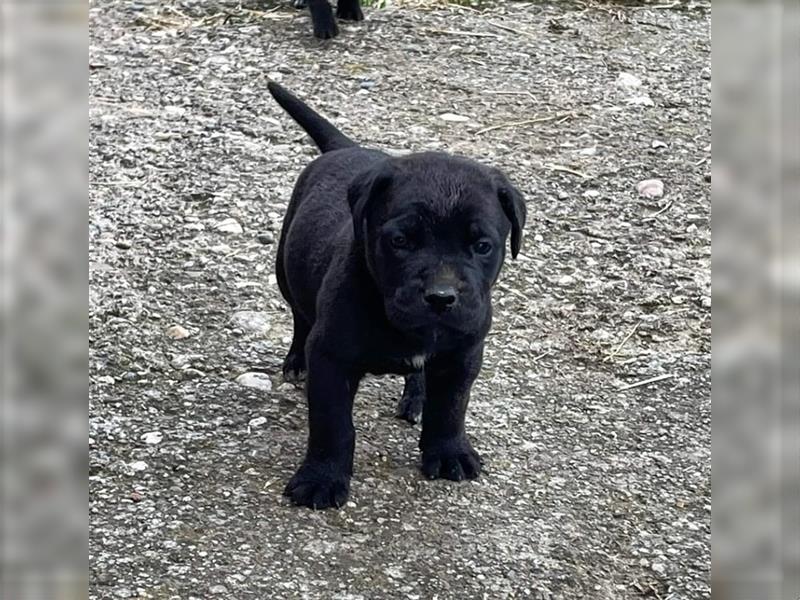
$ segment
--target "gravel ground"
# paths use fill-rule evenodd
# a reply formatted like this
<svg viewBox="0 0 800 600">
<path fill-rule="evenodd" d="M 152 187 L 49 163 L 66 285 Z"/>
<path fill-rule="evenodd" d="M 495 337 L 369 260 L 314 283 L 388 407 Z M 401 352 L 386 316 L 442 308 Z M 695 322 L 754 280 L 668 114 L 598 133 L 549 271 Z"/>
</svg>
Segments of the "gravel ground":
<svg viewBox="0 0 800 600">
<path fill-rule="evenodd" d="M 579 2 L 503 3 L 478 10 L 423 2 L 367 11 L 364 24 L 342 26 L 342 35 L 329 43 L 313 40 L 307 15 L 288 6 L 254 2 L 91 0 L 90 433 L 91 598 L 523 598 L 710 598 L 710 52 L 708 3 L 627 7 Z M 494 296 L 496 316 L 467 423 L 487 470 L 477 482 L 425 482 L 418 471 L 417 429 L 392 417 L 402 381 L 391 377 L 365 379 L 356 401 L 357 450 L 351 500 L 343 510 L 318 512 L 290 507 L 280 492 L 302 456 L 306 436 L 303 392 L 280 380 L 280 364 L 290 341 L 291 320 L 274 281 L 275 240 L 294 180 L 316 153 L 310 142 L 266 94 L 268 78 L 279 81 L 318 107 L 355 140 L 396 151 L 439 149 L 468 155 L 503 168 L 527 196 L 530 218 L 521 258 L 507 264 Z M 653 177 L 663 182 L 664 196 L 643 197 L 636 184 Z"/>
</svg>

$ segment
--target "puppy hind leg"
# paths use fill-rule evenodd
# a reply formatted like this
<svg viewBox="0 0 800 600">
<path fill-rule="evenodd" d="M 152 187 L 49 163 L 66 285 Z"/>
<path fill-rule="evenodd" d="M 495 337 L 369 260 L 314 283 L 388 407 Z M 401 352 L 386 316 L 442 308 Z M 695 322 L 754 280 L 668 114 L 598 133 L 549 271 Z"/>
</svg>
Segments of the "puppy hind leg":
<svg viewBox="0 0 800 600">
<path fill-rule="evenodd" d="M 307 338 L 310 331 L 310 327 L 303 317 L 293 310 L 293 336 L 291 345 L 283 364 L 283 374 L 284 380 L 291 382 L 298 382 L 302 380 L 306 370 L 306 366 L 305 347 Z"/>
<path fill-rule="evenodd" d="M 326 0 L 308 0 L 308 5 L 310 10 L 313 26 L 314 36 L 320 39 L 329 39 L 335 37 L 339 32 L 330 3 Z"/>
<path fill-rule="evenodd" d="M 360 0 L 339 0 L 337 6 L 336 16 L 341 19 L 356 21 L 360 21 L 364 19 L 362 11 L 360 7 Z"/>
<path fill-rule="evenodd" d="M 419 422 L 422 414 L 425 397 L 425 378 L 423 372 L 409 374 L 405 378 L 405 383 L 402 396 L 398 403 L 396 413 L 397 418 L 405 420 L 413 425 Z"/>
</svg>

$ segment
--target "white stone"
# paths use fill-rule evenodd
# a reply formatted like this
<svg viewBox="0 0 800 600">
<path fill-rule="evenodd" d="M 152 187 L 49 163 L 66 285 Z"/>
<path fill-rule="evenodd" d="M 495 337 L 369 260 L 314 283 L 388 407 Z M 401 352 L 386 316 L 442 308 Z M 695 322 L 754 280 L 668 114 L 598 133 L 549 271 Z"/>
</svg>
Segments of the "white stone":
<svg viewBox="0 0 800 600">
<path fill-rule="evenodd" d="M 257 389 L 268 392 L 272 390 L 272 383 L 267 374 L 255 372 L 248 372 L 238 376 L 236 379 L 236 383 L 243 386 Z"/>
<path fill-rule="evenodd" d="M 643 95 L 635 96 L 628 99 L 627 102 L 630 105 L 641 106 L 654 107 L 655 103 L 649 95 L 645 94 Z"/>
<path fill-rule="evenodd" d="M 231 218 L 227 218 L 222 221 L 218 222 L 214 227 L 216 230 L 224 233 L 239 234 L 243 233 L 243 228 L 241 224 L 235 219 Z"/>
<path fill-rule="evenodd" d="M 628 88 L 634 88 L 642 86 L 642 80 L 636 76 L 630 73 L 624 72 L 620 72 L 617 78 L 616 83 L 621 86 Z"/>
<path fill-rule="evenodd" d="M 231 324 L 235 327 L 249 333 L 260 335 L 264 335 L 269 332 L 271 327 L 268 313 L 257 311 L 238 311 L 231 316 Z"/>
<path fill-rule="evenodd" d="M 178 324 L 174 324 L 167 329 L 166 332 L 169 337 L 176 340 L 188 338 L 191 334 L 187 329 Z"/>
<path fill-rule="evenodd" d="M 439 115 L 440 120 L 441 119 L 448 122 L 467 122 L 471 119 L 469 117 L 452 113 L 443 113 Z"/>
<path fill-rule="evenodd" d="M 162 441 L 163 435 L 157 431 L 153 431 L 143 434 L 141 438 L 143 442 L 149 445 L 154 445 L 158 444 Z"/>
<path fill-rule="evenodd" d="M 564 286 L 573 284 L 575 282 L 575 278 L 573 276 L 569 275 L 564 275 L 558 280 L 558 284 Z"/>
<path fill-rule="evenodd" d="M 662 181 L 658 179 L 648 179 L 639 182 L 636 187 L 637 191 L 640 196 L 647 198 L 657 198 L 663 196 L 664 192 L 664 185 Z"/>
</svg>

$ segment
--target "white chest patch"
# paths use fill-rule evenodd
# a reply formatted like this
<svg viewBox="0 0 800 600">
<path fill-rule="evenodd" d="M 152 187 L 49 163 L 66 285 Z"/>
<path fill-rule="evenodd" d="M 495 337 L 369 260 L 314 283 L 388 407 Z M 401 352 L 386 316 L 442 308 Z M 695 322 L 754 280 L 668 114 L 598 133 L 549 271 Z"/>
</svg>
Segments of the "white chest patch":
<svg viewBox="0 0 800 600">
<path fill-rule="evenodd" d="M 410 361 L 413 367 L 419 369 L 423 368 L 426 360 L 426 355 L 416 355 L 411 357 Z"/>
</svg>

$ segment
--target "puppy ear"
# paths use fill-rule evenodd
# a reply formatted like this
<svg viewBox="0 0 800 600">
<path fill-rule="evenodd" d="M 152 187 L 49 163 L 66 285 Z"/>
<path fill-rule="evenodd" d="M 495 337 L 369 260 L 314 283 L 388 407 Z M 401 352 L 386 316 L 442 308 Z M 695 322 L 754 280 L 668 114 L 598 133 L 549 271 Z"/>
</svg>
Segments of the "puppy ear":
<svg viewBox="0 0 800 600">
<path fill-rule="evenodd" d="M 527 215 L 527 211 L 524 198 L 518 189 L 509 181 L 505 175 L 498 171 L 494 171 L 494 175 L 498 199 L 505 214 L 511 223 L 511 247 L 512 257 L 516 258 L 521 248 L 522 236 L 522 230 L 525 225 Z"/>
<path fill-rule="evenodd" d="M 387 159 L 359 173 L 353 180 L 348 189 L 348 201 L 352 214 L 355 240 L 359 245 L 366 243 L 366 236 L 365 223 L 368 210 L 371 204 L 383 194 L 385 193 L 391 183 L 394 176 L 393 167 Z"/>
</svg>

